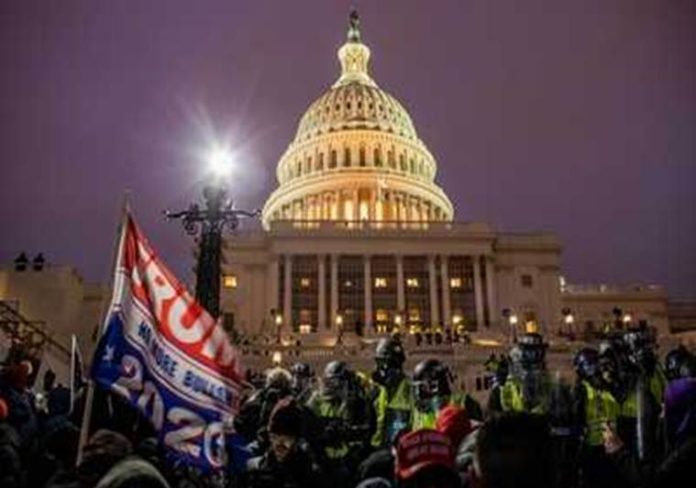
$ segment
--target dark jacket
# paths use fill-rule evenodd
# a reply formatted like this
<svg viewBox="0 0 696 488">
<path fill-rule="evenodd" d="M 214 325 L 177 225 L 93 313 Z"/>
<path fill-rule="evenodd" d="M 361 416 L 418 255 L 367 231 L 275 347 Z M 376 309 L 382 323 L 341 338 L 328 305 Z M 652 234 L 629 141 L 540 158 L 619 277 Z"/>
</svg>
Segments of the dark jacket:
<svg viewBox="0 0 696 488">
<path fill-rule="evenodd" d="M 251 459 L 248 464 L 248 470 L 242 481 L 242 487 L 248 488 L 318 488 L 323 485 L 319 469 L 309 453 L 309 449 L 298 444 L 283 462 L 278 461 L 270 450 L 263 456 Z"/>
</svg>

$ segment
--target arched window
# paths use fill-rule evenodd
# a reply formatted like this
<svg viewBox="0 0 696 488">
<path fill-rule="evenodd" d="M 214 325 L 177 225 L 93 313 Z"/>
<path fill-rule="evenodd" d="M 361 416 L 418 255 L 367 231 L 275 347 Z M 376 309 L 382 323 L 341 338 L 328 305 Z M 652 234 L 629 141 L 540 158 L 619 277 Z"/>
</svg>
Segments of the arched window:
<svg viewBox="0 0 696 488">
<path fill-rule="evenodd" d="M 345 148 L 344 149 L 344 159 L 343 164 L 346 168 L 351 166 L 351 153 L 350 149 L 347 147 Z"/>
<path fill-rule="evenodd" d="M 402 152 L 399 157 L 399 164 L 401 171 L 406 171 L 407 167 L 406 166 L 406 159 L 404 154 Z"/>
<path fill-rule="evenodd" d="M 337 151 L 335 150 L 331 150 L 331 167 L 334 168 L 337 166 Z"/>
<path fill-rule="evenodd" d="M 395 168 L 395 161 L 394 154 L 393 150 L 389 150 L 387 153 L 388 164 L 390 168 Z"/>
<path fill-rule="evenodd" d="M 410 159 L 409 166 L 410 173 L 415 174 L 416 170 L 416 168 L 415 161 L 412 159 Z"/>
<path fill-rule="evenodd" d="M 324 166 L 324 153 L 322 152 L 323 153 L 319 153 L 318 158 L 316 170 L 319 171 L 323 170 Z"/>
<path fill-rule="evenodd" d="M 374 165 L 377 167 L 381 167 L 382 165 L 381 152 L 379 148 L 375 148 L 373 152 L 374 161 Z"/>
<path fill-rule="evenodd" d="M 365 148 L 363 147 L 361 147 L 359 151 L 359 164 L 361 167 L 365 167 L 366 165 L 366 157 Z"/>
</svg>

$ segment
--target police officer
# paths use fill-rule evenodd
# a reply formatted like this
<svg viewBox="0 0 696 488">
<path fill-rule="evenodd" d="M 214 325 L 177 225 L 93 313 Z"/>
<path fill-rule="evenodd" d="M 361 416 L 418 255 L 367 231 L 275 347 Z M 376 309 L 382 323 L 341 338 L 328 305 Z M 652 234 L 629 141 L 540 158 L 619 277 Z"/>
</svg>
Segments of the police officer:
<svg viewBox="0 0 696 488">
<path fill-rule="evenodd" d="M 285 369 L 278 367 L 270 369 L 266 372 L 264 387 L 251 395 L 243 404 L 238 415 L 234 419 L 234 430 L 245 438 L 247 442 L 259 441 L 262 447 L 264 443 L 265 429 L 274 406 L 282 399 L 291 395 L 291 374 Z"/>
<path fill-rule="evenodd" d="M 550 383 L 545 365 L 545 345 L 542 336 L 536 333 L 528 333 L 520 337 L 518 344 L 512 347 L 510 352 L 511 370 L 502 386 L 494 388 L 489 399 L 489 412 L 504 411 L 525 412 L 537 414 L 544 414 L 548 412 L 550 396 L 549 392 Z"/>
<path fill-rule="evenodd" d="M 665 358 L 665 373 L 667 378 L 670 382 L 677 379 L 684 378 L 696 377 L 696 357 L 692 354 L 681 344 L 678 348 L 674 349 L 667 354 Z"/>
<path fill-rule="evenodd" d="M 376 397 L 374 401 L 374 406 L 376 414 L 376 430 L 371 442 L 374 447 L 382 447 L 391 445 L 399 432 L 403 430 L 410 430 L 413 405 L 412 385 L 410 380 L 403 371 L 403 365 L 406 359 L 403 347 L 399 339 L 395 337 L 382 338 L 377 344 L 375 356 L 376 368 L 372 375 L 372 379 L 376 385 Z"/>
<path fill-rule="evenodd" d="M 328 464 L 335 471 L 350 472 L 365 453 L 365 449 L 374 431 L 374 414 L 362 388 L 354 374 L 344 361 L 332 361 L 325 367 L 321 380 L 321 387 L 311 397 L 306 405 L 322 420 L 323 430 L 321 438 Z"/>
<path fill-rule="evenodd" d="M 414 370 L 413 379 L 414 408 L 412 414 L 412 430 L 427 428 L 434 429 L 439 411 L 447 405 L 456 405 L 465 408 L 469 418 L 482 420 L 481 406 L 467 394 L 452 394 L 452 374 L 448 367 L 437 359 L 426 359 L 417 364 Z"/>
<path fill-rule="evenodd" d="M 582 440 L 582 447 L 580 451 L 581 472 L 584 486 L 611 486 L 615 481 L 609 475 L 611 462 L 604 452 L 604 433 L 607 428 L 615 431 L 620 408 L 619 404 L 607 388 L 602 378 L 600 367 L 600 355 L 598 350 L 586 347 L 580 350 L 574 358 L 574 366 L 577 377 L 574 395 L 576 420 Z"/>
<path fill-rule="evenodd" d="M 655 343 L 648 327 L 644 325 L 638 328 L 629 330 L 624 334 L 624 342 L 627 348 L 629 368 L 627 396 L 621 406 L 621 415 L 619 419 L 619 435 L 642 461 L 654 459 L 657 447 L 658 420 L 662 406 L 667 380 L 657 360 L 654 350 Z"/>
<path fill-rule="evenodd" d="M 583 428 L 584 443 L 591 447 L 603 447 L 603 433 L 606 423 L 612 428 L 616 427 L 620 407 L 602 379 L 599 362 L 599 351 L 592 348 L 583 348 L 576 355 L 574 359 L 574 366 L 577 376 L 575 392 L 575 397 L 577 408 L 577 420 Z"/>
<path fill-rule="evenodd" d="M 292 376 L 291 385 L 292 394 L 297 401 L 302 404 L 306 403 L 312 395 L 315 377 L 314 372 L 309 364 L 302 362 L 297 362 L 291 367 L 290 372 Z"/>
</svg>

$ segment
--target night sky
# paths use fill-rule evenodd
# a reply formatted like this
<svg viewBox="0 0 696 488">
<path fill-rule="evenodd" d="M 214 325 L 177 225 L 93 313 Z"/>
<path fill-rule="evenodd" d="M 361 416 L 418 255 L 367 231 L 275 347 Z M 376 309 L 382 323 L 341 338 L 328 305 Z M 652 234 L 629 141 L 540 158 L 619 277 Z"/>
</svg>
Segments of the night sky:
<svg viewBox="0 0 696 488">
<path fill-rule="evenodd" d="M 696 297 L 696 3 L 692 0 L 466 0 L 436 1 L 358 1 L 364 41 L 372 48 L 372 73 L 379 84 L 406 105 L 421 136 L 439 162 L 438 181 L 454 202 L 457 220 L 490 222 L 498 230 L 522 231 L 543 230 L 557 233 L 564 243 L 563 268 L 568 282 L 664 284 L 673 297 Z M 205 174 L 200 152 L 214 139 L 226 139 L 235 149 L 238 166 L 232 178 L 233 193 L 241 207 L 258 208 L 275 185 L 274 166 L 295 132 L 299 116 L 338 76 L 336 50 L 344 41 L 350 1 L 185 0 L 54 1 L 4 0 L 0 8 L 0 261 L 8 264 L 20 251 L 43 252 L 51 263 L 75 265 L 88 280 L 107 281 L 119 207 L 125 189 L 130 190 L 137 219 L 166 261 L 189 281 L 193 262 L 190 239 L 179 224 L 164 222 L 161 210 L 182 208 L 199 196 Z"/>
</svg>

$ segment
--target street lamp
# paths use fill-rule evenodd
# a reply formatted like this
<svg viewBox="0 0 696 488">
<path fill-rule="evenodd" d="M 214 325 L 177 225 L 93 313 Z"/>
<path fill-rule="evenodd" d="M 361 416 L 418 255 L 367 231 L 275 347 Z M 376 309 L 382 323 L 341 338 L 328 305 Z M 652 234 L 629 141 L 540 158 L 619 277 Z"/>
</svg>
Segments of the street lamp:
<svg viewBox="0 0 696 488">
<path fill-rule="evenodd" d="M 566 326 L 567 331 L 569 335 L 572 334 L 572 330 L 575 319 L 575 318 L 570 308 L 563 308 L 562 311 L 563 316 L 563 320 Z"/>
<path fill-rule="evenodd" d="M 337 336 L 336 345 L 342 344 L 343 338 L 343 334 L 344 330 L 343 327 L 344 319 L 342 314 L 338 313 L 337 313 L 335 318 L 335 322 L 337 331 Z"/>
<path fill-rule="evenodd" d="M 283 317 L 281 313 L 279 312 L 274 312 L 274 320 L 276 336 L 276 343 L 281 343 L 281 333 L 283 321 Z"/>
<path fill-rule="evenodd" d="M 512 335 L 512 342 L 515 343 L 517 342 L 517 328 L 518 320 L 519 320 L 517 315 L 513 313 L 511 313 L 508 319 L 509 322 Z"/>
<path fill-rule="evenodd" d="M 208 159 L 209 169 L 215 176 L 203 189 L 204 208 L 199 207 L 198 203 L 192 203 L 187 210 L 176 212 L 165 211 L 165 215 L 168 220 L 176 219 L 181 220 L 185 231 L 190 235 L 200 234 L 198 260 L 196 274 L 196 288 L 195 293 L 197 301 L 216 319 L 220 314 L 220 269 L 222 238 L 223 229 L 236 230 L 242 218 L 258 217 L 259 211 L 248 211 L 235 209 L 233 202 L 228 196 L 227 190 L 222 180 L 229 173 L 231 158 L 228 152 L 218 147 L 213 149 Z"/>
<path fill-rule="evenodd" d="M 394 317 L 394 327 L 396 331 L 397 332 L 401 332 L 401 328 L 403 321 L 403 317 L 401 313 L 397 313 Z"/>
</svg>

